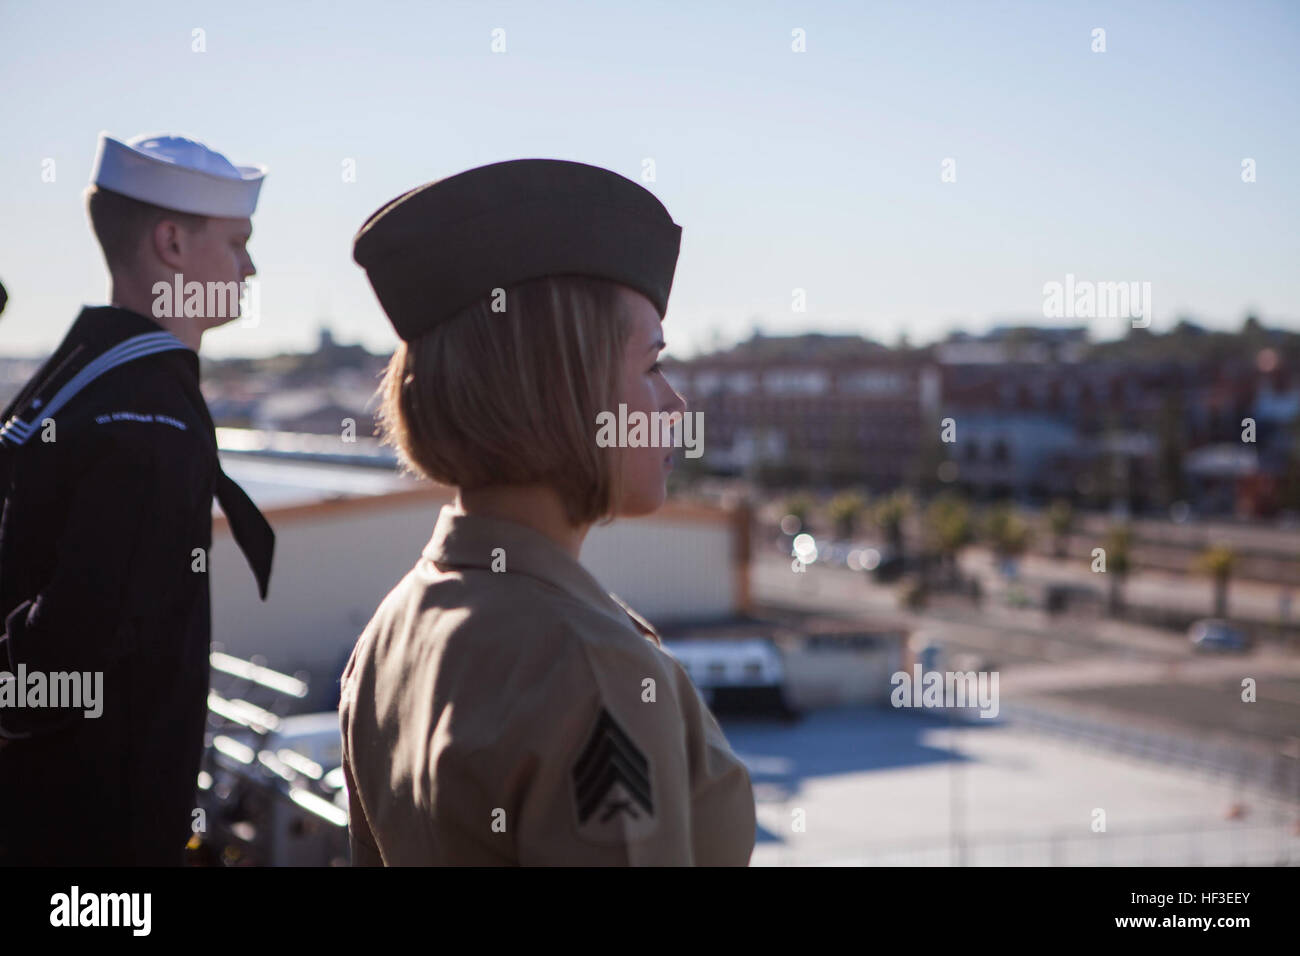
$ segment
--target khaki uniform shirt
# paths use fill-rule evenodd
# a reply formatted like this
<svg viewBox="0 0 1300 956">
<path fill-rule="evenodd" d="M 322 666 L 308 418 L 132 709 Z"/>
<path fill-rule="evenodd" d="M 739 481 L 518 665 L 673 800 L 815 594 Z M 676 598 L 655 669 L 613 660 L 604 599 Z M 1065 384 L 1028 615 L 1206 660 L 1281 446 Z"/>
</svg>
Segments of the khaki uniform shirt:
<svg viewBox="0 0 1300 956">
<path fill-rule="evenodd" d="M 463 514 L 446 505 L 420 561 L 388 595 L 359 639 L 343 674 L 340 713 L 353 865 L 749 865 L 757 821 L 750 778 L 682 666 L 660 647 L 658 634 L 547 536 L 517 523 Z"/>
</svg>

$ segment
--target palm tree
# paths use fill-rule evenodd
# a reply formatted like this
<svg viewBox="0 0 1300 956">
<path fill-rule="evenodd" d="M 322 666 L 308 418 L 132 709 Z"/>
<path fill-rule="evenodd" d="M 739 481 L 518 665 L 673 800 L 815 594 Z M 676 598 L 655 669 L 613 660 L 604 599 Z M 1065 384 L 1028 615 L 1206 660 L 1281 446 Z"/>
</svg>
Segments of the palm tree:
<svg viewBox="0 0 1300 956">
<path fill-rule="evenodd" d="M 1023 554 L 1027 549 L 1031 535 L 1029 525 L 1017 514 L 1010 504 L 1000 504 L 993 508 L 984 525 L 984 536 L 1002 564 Z"/>
<path fill-rule="evenodd" d="M 1122 606 L 1122 587 L 1125 576 L 1132 570 L 1131 550 L 1132 544 L 1132 532 L 1127 524 L 1112 526 L 1108 532 L 1105 545 L 1106 572 L 1110 578 L 1109 599 L 1109 610 L 1112 615 L 1118 614 Z"/>
<path fill-rule="evenodd" d="M 828 516 L 835 526 L 837 538 L 848 539 L 854 537 L 859 519 L 866 509 L 866 502 L 862 495 L 850 491 L 836 495 L 828 504 Z"/>
<path fill-rule="evenodd" d="M 973 539 L 973 531 L 969 508 L 963 499 L 954 494 L 948 493 L 936 497 L 927 509 L 926 520 L 930 539 L 950 577 L 956 577 L 960 550 Z"/>
<path fill-rule="evenodd" d="M 787 498 L 784 504 L 785 514 L 794 516 L 799 522 L 801 531 L 806 531 L 808 526 L 808 519 L 813 507 L 813 501 L 807 494 L 797 493 Z"/>
<path fill-rule="evenodd" d="M 1072 529 L 1075 518 L 1073 507 L 1068 500 L 1058 499 L 1053 501 L 1047 512 L 1047 520 L 1052 534 L 1053 544 L 1053 556 L 1058 559 L 1065 558 L 1065 540 Z"/>
<path fill-rule="evenodd" d="M 1236 557 L 1235 552 L 1230 548 L 1220 545 L 1215 545 L 1206 549 L 1200 556 L 1195 565 L 1198 570 L 1210 574 L 1213 578 L 1215 587 L 1214 616 L 1222 618 L 1227 616 L 1227 602 L 1228 588 Z"/>
<path fill-rule="evenodd" d="M 882 531 L 891 550 L 901 558 L 904 551 L 904 539 L 903 526 L 914 506 L 911 496 L 906 491 L 897 491 L 877 503 L 873 513 L 873 521 Z"/>
</svg>

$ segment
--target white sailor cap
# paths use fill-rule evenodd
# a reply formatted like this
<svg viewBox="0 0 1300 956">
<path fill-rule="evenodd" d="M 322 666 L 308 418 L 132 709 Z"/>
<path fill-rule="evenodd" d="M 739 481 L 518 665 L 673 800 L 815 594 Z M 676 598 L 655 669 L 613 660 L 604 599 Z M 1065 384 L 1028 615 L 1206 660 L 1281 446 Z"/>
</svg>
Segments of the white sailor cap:
<svg viewBox="0 0 1300 956">
<path fill-rule="evenodd" d="M 253 215 L 266 169 L 263 165 L 236 166 L 225 157 L 201 143 L 184 137 L 167 135 L 139 135 L 124 143 L 101 131 L 91 178 L 93 184 L 144 202 L 180 212 L 217 217 L 244 218 Z"/>
</svg>

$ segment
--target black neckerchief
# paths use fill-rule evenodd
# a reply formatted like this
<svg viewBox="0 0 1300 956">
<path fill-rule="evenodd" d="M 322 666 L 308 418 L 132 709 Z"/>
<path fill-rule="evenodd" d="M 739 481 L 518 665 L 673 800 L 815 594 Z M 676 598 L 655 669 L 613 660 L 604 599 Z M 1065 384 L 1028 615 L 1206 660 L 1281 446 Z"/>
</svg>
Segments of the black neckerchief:
<svg viewBox="0 0 1300 956">
<path fill-rule="evenodd" d="M 30 411 L 39 414 L 40 410 L 61 387 L 94 359 L 133 336 L 164 331 L 155 321 L 132 311 L 112 306 L 84 308 L 58 348 L 0 416 L 0 425 L 15 416 L 27 418 Z M 176 370 L 175 380 L 204 422 L 205 432 L 218 467 L 216 498 L 228 520 L 235 539 L 254 573 L 262 600 L 266 598 L 274 551 L 274 532 L 264 516 L 240 486 L 221 469 L 218 457 L 214 423 L 199 387 L 200 369 L 198 355 L 187 347 L 150 356 L 167 360 L 168 367 Z M 0 443 L 0 498 L 7 494 L 14 449 Z"/>
</svg>

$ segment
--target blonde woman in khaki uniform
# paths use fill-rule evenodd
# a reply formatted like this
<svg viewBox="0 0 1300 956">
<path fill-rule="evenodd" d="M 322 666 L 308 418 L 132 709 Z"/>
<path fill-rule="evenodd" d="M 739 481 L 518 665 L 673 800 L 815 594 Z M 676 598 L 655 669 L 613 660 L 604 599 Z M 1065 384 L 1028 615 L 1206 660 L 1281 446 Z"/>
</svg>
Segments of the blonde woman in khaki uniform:
<svg viewBox="0 0 1300 956">
<path fill-rule="evenodd" d="M 381 387 L 380 426 L 408 468 L 459 490 L 454 504 L 443 508 L 420 559 L 382 602 L 344 669 L 340 713 L 353 861 L 356 865 L 747 865 L 755 843 L 755 812 L 750 777 L 680 664 L 663 650 L 654 628 L 604 588 L 578 562 L 583 539 L 593 522 L 654 512 L 663 502 L 671 460 L 663 447 L 600 448 L 595 437 L 601 411 L 685 413 L 685 404 L 659 371 L 663 318 L 677 258 L 681 231 L 651 192 L 605 169 L 556 160 L 521 160 L 481 167 L 410 191 L 376 212 L 360 230 L 353 250 L 402 340 Z"/>
</svg>

